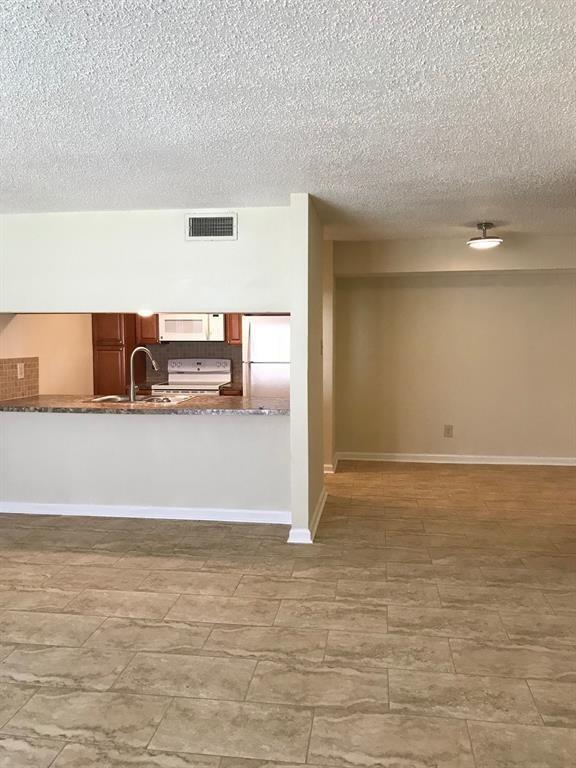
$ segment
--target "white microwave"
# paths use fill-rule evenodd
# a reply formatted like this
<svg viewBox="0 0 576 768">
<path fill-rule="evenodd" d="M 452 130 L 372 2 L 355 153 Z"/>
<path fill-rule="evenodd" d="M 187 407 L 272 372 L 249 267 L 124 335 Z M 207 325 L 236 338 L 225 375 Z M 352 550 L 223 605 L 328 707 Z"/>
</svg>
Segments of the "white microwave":
<svg viewBox="0 0 576 768">
<path fill-rule="evenodd" d="M 220 313 L 159 313 L 159 341 L 225 341 L 224 314 Z"/>
</svg>

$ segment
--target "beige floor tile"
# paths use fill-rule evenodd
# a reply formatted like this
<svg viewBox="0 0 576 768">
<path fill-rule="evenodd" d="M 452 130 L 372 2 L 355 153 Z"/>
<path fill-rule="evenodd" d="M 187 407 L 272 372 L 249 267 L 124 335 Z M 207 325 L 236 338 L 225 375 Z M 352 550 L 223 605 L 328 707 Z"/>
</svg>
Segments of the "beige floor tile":
<svg viewBox="0 0 576 768">
<path fill-rule="evenodd" d="M 165 592 L 204 595 L 225 596 L 232 596 L 240 581 L 241 575 L 225 573 L 213 573 L 198 571 L 194 572 L 180 571 L 157 571 L 150 574 L 141 584 L 139 588 L 146 591 L 155 592 Z"/>
<path fill-rule="evenodd" d="M 341 579 L 337 583 L 337 597 L 352 598 L 390 604 L 440 606 L 438 591 L 436 585 L 412 584 L 390 581 L 357 581 Z"/>
<path fill-rule="evenodd" d="M 576 730 L 520 725 L 508 725 L 471 722 L 469 727 L 477 768 L 573 768 L 576 751 Z"/>
<path fill-rule="evenodd" d="M 45 583 L 47 579 L 54 575 L 61 569 L 61 565 L 52 566 L 21 563 L 13 563 L 7 564 L 4 562 L 0 567 L 0 589 L 16 588 L 23 587 L 39 587 Z"/>
<path fill-rule="evenodd" d="M 536 589 L 572 589 L 576 590 L 576 573 L 563 573 L 559 571 L 531 570 L 522 566 L 522 568 L 481 568 L 482 572 L 487 584 L 495 586 L 518 587 Z"/>
<path fill-rule="evenodd" d="M 303 664 L 262 661 L 258 664 L 247 695 L 247 701 L 319 707 L 328 706 L 345 707 L 353 711 L 376 712 L 388 712 L 388 679 L 386 671 L 364 670 L 335 665 Z"/>
<path fill-rule="evenodd" d="M 15 651 L 0 665 L 0 681 L 43 686 L 76 688 L 92 690 L 106 690 L 113 684 L 132 657 L 132 653 L 91 648 L 66 648 L 51 647 L 47 648 L 20 649 Z"/>
<path fill-rule="evenodd" d="M 323 630 L 307 630 L 284 627 L 215 627 L 212 631 L 202 650 L 220 655 L 235 656 L 259 659 L 279 660 L 299 660 L 313 662 L 321 662 L 323 657 L 327 633 Z"/>
<path fill-rule="evenodd" d="M 13 736 L 0 734 L 0 768 L 48 768 L 53 765 L 53 760 L 62 748 L 62 743 L 46 740 L 31 740 Z"/>
<path fill-rule="evenodd" d="M 283 600 L 274 624 L 281 626 L 304 627 L 326 629 L 337 629 L 362 632 L 367 631 L 376 631 L 385 632 L 387 628 L 387 606 L 358 601 L 327 601 Z"/>
<path fill-rule="evenodd" d="M 183 653 L 193 653 L 202 646 L 209 634 L 211 629 L 210 625 L 196 625 L 188 622 L 162 621 L 122 618 L 108 618 L 92 636 L 86 642 L 86 646 L 138 651 L 151 651 Z"/>
<path fill-rule="evenodd" d="M 184 557 L 144 555 L 126 555 L 116 560 L 114 567 L 124 569 L 150 570 L 189 571 L 196 571 L 201 570 L 205 563 L 205 559 L 198 559 L 191 557 Z"/>
<path fill-rule="evenodd" d="M 397 606 L 389 606 L 388 611 L 389 631 L 393 632 L 467 639 L 480 639 L 498 641 L 503 641 L 507 639 L 498 614 L 491 611 L 475 611 L 452 608 L 428 608 Z"/>
<path fill-rule="evenodd" d="M 532 609 L 536 611 L 546 611 L 548 606 L 542 593 L 535 589 L 524 589 L 499 586 L 458 586 L 439 582 L 438 587 L 442 604 L 446 607 L 463 608 L 491 608 L 497 610 L 501 608 L 507 610 L 521 610 Z"/>
<path fill-rule="evenodd" d="M 369 667 L 374 669 L 401 668 L 453 672 L 453 667 L 448 640 L 444 638 L 423 637 L 388 634 L 350 633 L 335 631 L 329 631 L 325 657 L 325 662 L 360 667 Z"/>
<path fill-rule="evenodd" d="M 150 744 L 150 748 L 177 751 L 302 763 L 305 761 L 312 719 L 311 711 L 275 705 L 231 702 L 176 699 L 167 713 Z"/>
<path fill-rule="evenodd" d="M 61 691 L 47 689 L 37 692 L 10 721 L 7 729 L 10 733 L 35 738 L 55 738 L 73 740 L 89 743 L 102 742 L 117 742 L 132 746 L 145 746 L 152 736 L 167 708 L 170 699 L 151 695 L 141 696 L 117 693 Z"/>
<path fill-rule="evenodd" d="M 144 580 L 149 571 L 137 570 L 120 571 L 114 568 L 90 566 L 66 566 L 56 575 L 46 581 L 44 586 L 57 587 L 63 589 L 81 590 L 90 588 L 130 590 L 136 589 Z"/>
<path fill-rule="evenodd" d="M 57 613 L 28 612 L 20 611 L 8 611 L 0 615 L 0 642 L 66 646 L 79 646 L 102 624 L 102 618 L 97 616 L 79 616 Z"/>
<path fill-rule="evenodd" d="M 315 580 L 334 581 L 343 578 L 347 579 L 368 580 L 373 578 L 378 579 L 386 579 L 386 571 L 387 567 L 385 563 L 380 564 L 379 566 L 351 565 L 346 562 L 338 561 L 335 562 L 328 558 L 322 558 L 309 563 L 305 560 L 297 561 L 294 567 L 293 577 L 298 578 Z"/>
<path fill-rule="evenodd" d="M 280 604 L 278 601 L 257 599 L 212 597 L 189 595 L 182 595 L 166 616 L 166 620 L 185 620 L 201 622 L 233 624 L 262 625 L 272 625 Z"/>
<path fill-rule="evenodd" d="M 17 646 L 13 645 L 0 645 L 0 661 L 1 661 L 8 656 L 14 651 Z"/>
<path fill-rule="evenodd" d="M 538 680 L 529 680 L 528 682 L 537 707 L 545 724 L 551 726 L 558 726 L 576 728 L 576 683 L 567 683 Z"/>
<path fill-rule="evenodd" d="M 555 613 L 559 613 L 576 614 L 576 591 L 564 592 L 560 592 L 546 591 L 544 594 L 546 600 L 551 610 Z"/>
<path fill-rule="evenodd" d="M 492 675 L 504 677 L 553 679 L 568 681 L 576 681 L 576 649 L 551 648 L 537 644 L 529 645 L 517 643 L 499 644 L 480 643 L 472 641 L 454 639 L 450 641 L 456 672 L 474 675 Z"/>
<path fill-rule="evenodd" d="M 387 580 L 392 581 L 402 581 L 414 584 L 419 583 L 429 584 L 442 582 L 448 584 L 484 584 L 485 580 L 481 572 L 480 568 L 456 565 L 456 566 L 444 565 L 390 563 L 387 567 Z"/>
<path fill-rule="evenodd" d="M 36 689 L 33 687 L 15 684 L 11 684 L 0 682 L 0 727 L 4 726 L 10 719 L 31 697 L 34 693 Z"/>
<path fill-rule="evenodd" d="M 256 597 L 282 599 L 312 599 L 333 598 L 336 593 L 336 585 L 332 582 L 301 579 L 277 579 L 261 576 L 243 576 L 235 593 L 236 597 Z"/>
<path fill-rule="evenodd" d="M 576 555 L 542 555 L 532 554 L 524 556 L 523 561 L 526 567 L 530 569 L 558 570 L 564 572 L 568 572 L 572 573 L 576 572 Z"/>
<path fill-rule="evenodd" d="M 458 674 L 421 672 L 391 669 L 389 673 L 390 687 L 390 711 L 408 714 L 502 722 L 512 722 L 530 724 L 540 724 L 540 719 L 526 682 L 522 680 L 505 679 L 496 677 L 477 677 Z"/>
<path fill-rule="evenodd" d="M 576 649 L 576 615 L 557 615 L 526 612 L 522 613 L 506 613 L 502 610 L 501 615 L 504 626 L 511 640 L 515 642 L 549 645 L 553 647 L 568 647 Z"/>
<path fill-rule="evenodd" d="M 478 567 L 520 567 L 524 565 L 522 558 L 522 553 L 511 552 L 507 551 L 486 550 L 478 548 L 474 548 L 438 547 L 429 549 L 433 564 L 441 565 L 454 565 Z"/>
<path fill-rule="evenodd" d="M 177 594 L 136 591 L 86 589 L 68 605 L 66 610 L 72 613 L 87 614 L 110 617 L 116 616 L 130 618 L 162 619 L 178 598 Z"/>
<path fill-rule="evenodd" d="M 361 714 L 347 715 L 322 715 L 315 716 L 307 762 L 346 768 L 354 767 L 409 768 L 475 768 L 465 722 L 440 718 L 410 717 L 395 715 Z"/>
<path fill-rule="evenodd" d="M 47 611 L 52 610 L 63 610 L 70 601 L 79 594 L 77 591 L 65 590 L 52 588 L 21 588 L 12 590 L 0 591 L 0 610 L 12 609 L 27 610 L 43 609 Z"/>
<path fill-rule="evenodd" d="M 287 559 L 280 561 L 276 558 L 255 558 L 235 556 L 227 557 L 217 557 L 207 560 L 202 570 L 213 571 L 235 572 L 250 575 L 269 575 L 273 577 L 290 577 L 292 573 L 294 565 L 294 559 Z"/>
<path fill-rule="evenodd" d="M 167 752 L 160 752 L 143 749 L 132 749 L 108 745 L 97 745 L 67 744 L 51 768 L 218 768 L 220 758 L 216 757 Z"/>
<path fill-rule="evenodd" d="M 139 652 L 133 659 L 114 685 L 114 690 L 136 693 L 149 693 L 161 695 L 216 699 L 237 700 L 244 699 L 256 665 L 255 661 L 244 659 L 153 653 L 145 653 Z"/>
</svg>

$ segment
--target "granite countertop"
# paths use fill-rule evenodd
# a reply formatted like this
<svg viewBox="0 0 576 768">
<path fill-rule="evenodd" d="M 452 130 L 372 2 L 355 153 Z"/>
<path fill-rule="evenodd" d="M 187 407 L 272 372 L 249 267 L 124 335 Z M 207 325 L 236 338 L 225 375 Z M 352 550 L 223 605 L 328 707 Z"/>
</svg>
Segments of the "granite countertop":
<svg viewBox="0 0 576 768">
<path fill-rule="evenodd" d="M 0 401 L 0 411 L 9 412 L 89 413 L 94 414 L 215 415 L 289 415 L 289 400 L 272 398 L 207 395 L 196 395 L 187 400 L 177 404 L 164 404 L 139 401 L 135 403 L 123 402 L 91 402 L 92 395 L 42 395 L 31 397 Z"/>
</svg>

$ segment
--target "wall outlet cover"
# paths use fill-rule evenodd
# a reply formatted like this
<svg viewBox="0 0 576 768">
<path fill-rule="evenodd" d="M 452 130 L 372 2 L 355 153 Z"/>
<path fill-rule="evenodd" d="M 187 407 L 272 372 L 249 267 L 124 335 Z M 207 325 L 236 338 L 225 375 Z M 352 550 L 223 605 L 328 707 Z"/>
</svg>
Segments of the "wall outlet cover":
<svg viewBox="0 0 576 768">
<path fill-rule="evenodd" d="M 443 436 L 446 438 L 453 438 L 454 434 L 454 426 L 451 424 L 445 424 L 443 428 Z"/>
<path fill-rule="evenodd" d="M 25 365 L 22 361 L 21 363 L 17 363 L 17 379 L 24 379 L 25 375 Z"/>
</svg>

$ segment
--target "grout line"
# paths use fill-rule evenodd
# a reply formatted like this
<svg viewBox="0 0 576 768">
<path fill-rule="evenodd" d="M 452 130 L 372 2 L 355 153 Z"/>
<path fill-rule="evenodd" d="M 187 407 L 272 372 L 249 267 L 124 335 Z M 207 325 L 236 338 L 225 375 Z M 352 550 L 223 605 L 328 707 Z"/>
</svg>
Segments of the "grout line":
<svg viewBox="0 0 576 768">
<path fill-rule="evenodd" d="M 465 723 L 468 736 L 469 740 L 472 758 L 475 767 L 477 768 L 478 764 L 476 759 L 476 755 L 475 755 L 473 742 L 470 730 L 469 724 L 469 720 L 465 719 Z"/>
<path fill-rule="evenodd" d="M 543 726 L 549 727 L 544 720 L 543 715 L 538 706 L 536 701 L 528 679 L 525 679 L 524 681 L 527 687 L 537 713 Z"/>
</svg>

